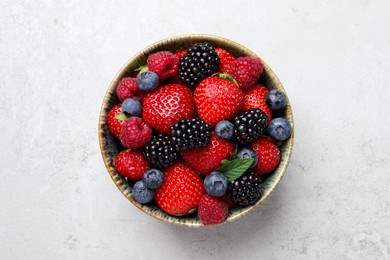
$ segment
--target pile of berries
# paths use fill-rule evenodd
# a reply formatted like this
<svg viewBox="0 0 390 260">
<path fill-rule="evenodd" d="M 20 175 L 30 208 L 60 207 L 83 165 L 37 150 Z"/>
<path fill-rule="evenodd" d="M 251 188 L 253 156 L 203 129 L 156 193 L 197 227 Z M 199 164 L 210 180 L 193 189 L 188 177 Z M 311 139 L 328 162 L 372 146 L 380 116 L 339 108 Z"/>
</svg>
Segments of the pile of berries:
<svg viewBox="0 0 390 260">
<path fill-rule="evenodd" d="M 108 113 L 108 127 L 115 138 L 119 139 L 125 149 L 119 152 L 115 161 L 116 171 L 127 179 L 132 185 L 131 195 L 140 204 L 154 203 L 167 214 L 180 216 L 197 213 L 203 224 L 219 224 L 225 221 L 231 208 L 251 205 L 260 199 L 263 193 L 262 178 L 274 171 L 279 164 L 281 155 L 278 144 L 288 139 L 292 131 L 290 123 L 285 118 L 272 116 L 279 114 L 286 107 L 287 99 L 282 91 L 275 89 L 270 90 L 261 83 L 260 77 L 263 72 L 263 66 L 260 59 L 251 57 L 235 57 L 224 49 L 215 47 L 208 43 L 197 43 L 188 49 L 174 53 L 162 51 L 149 55 L 147 62 L 138 72 L 130 72 L 134 77 L 125 77 L 117 84 L 116 93 L 121 103 L 114 106 Z"/>
</svg>

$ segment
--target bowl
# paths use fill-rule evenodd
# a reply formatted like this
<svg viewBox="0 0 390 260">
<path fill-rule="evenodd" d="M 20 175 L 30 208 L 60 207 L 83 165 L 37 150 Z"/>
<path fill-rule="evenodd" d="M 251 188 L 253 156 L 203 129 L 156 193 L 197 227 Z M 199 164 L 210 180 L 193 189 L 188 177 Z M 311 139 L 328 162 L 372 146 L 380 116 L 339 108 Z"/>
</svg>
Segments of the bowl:
<svg viewBox="0 0 390 260">
<path fill-rule="evenodd" d="M 101 153 L 108 172 L 116 186 L 129 201 L 144 212 L 162 221 L 182 226 L 195 227 L 200 227 L 205 226 L 199 219 L 196 214 L 182 217 L 171 216 L 162 211 L 155 205 L 142 205 L 135 201 L 131 195 L 132 184 L 115 171 L 114 163 L 121 145 L 113 136 L 108 129 L 107 118 L 107 114 L 113 106 L 119 103 L 116 93 L 116 86 L 120 79 L 127 76 L 135 76 L 134 70 L 142 65 L 146 64 L 147 56 L 158 51 L 166 50 L 174 52 L 179 50 L 186 49 L 198 42 L 208 42 L 215 47 L 222 47 L 237 57 L 244 56 L 258 57 L 255 53 L 243 46 L 231 40 L 217 36 L 196 34 L 198 35 L 184 35 L 168 38 L 155 43 L 145 48 L 130 59 L 120 70 L 111 83 L 104 97 L 100 113 L 99 124 L 99 138 Z M 254 204 L 249 206 L 230 209 L 228 217 L 224 223 L 228 223 L 232 221 L 236 220 L 252 211 L 264 202 L 274 190 L 284 175 L 286 171 L 292 152 L 294 136 L 294 126 L 292 110 L 288 100 L 287 105 L 281 116 L 286 118 L 291 124 L 292 128 L 292 133 L 289 139 L 282 143 L 280 147 L 281 155 L 281 160 L 279 166 L 269 175 L 264 180 L 264 195 Z M 264 66 L 264 71 L 259 81 L 270 89 L 278 89 L 283 91 L 287 94 L 278 78 L 268 65 L 259 57 L 262 61 Z"/>
</svg>

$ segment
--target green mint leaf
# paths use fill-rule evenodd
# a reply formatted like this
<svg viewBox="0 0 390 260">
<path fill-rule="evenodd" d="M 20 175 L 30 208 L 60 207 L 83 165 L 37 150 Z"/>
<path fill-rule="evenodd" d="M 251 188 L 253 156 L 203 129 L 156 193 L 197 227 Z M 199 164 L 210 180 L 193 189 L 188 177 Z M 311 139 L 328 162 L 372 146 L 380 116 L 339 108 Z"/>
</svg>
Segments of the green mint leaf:
<svg viewBox="0 0 390 260">
<path fill-rule="evenodd" d="M 127 118 L 125 114 L 123 113 L 119 114 L 114 117 L 119 120 L 126 120 Z"/>
<path fill-rule="evenodd" d="M 215 73 L 211 76 L 217 76 L 221 78 L 226 79 L 232 82 L 237 86 L 239 87 L 239 84 L 238 83 L 231 75 L 218 72 Z"/>
<path fill-rule="evenodd" d="M 239 178 L 240 177 L 248 170 L 254 159 L 252 158 L 248 158 L 244 159 L 224 160 L 221 162 L 222 166 L 215 171 L 223 173 L 226 177 L 227 177 L 228 181 L 233 181 Z"/>
</svg>

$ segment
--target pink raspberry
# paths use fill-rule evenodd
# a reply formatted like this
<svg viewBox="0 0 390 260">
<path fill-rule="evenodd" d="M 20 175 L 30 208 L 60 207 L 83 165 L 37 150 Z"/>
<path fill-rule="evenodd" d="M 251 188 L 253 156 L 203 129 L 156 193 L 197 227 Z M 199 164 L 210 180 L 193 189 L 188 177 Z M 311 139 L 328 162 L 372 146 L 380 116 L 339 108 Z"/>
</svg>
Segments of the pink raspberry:
<svg viewBox="0 0 390 260">
<path fill-rule="evenodd" d="M 122 102 L 126 99 L 131 98 L 133 98 L 139 101 L 141 101 L 143 97 L 144 93 L 140 90 L 139 89 L 136 83 L 136 79 L 134 78 L 126 77 L 121 79 L 117 86 L 116 91 L 118 97 L 121 102 Z"/>
<path fill-rule="evenodd" d="M 240 57 L 233 61 L 232 64 L 231 70 L 233 78 L 238 82 L 241 89 L 245 89 L 254 85 L 261 75 L 263 71 L 263 66 L 260 60 L 261 59 L 249 57 Z"/>
<path fill-rule="evenodd" d="M 164 80 L 170 77 L 176 76 L 178 74 L 179 58 L 174 54 L 170 52 L 166 51 L 161 51 L 150 55 L 149 56 L 147 60 L 147 65 L 149 70 L 156 73 L 158 76 L 160 80 Z"/>
<path fill-rule="evenodd" d="M 121 131 L 120 135 L 120 139 L 123 145 L 127 148 L 135 149 L 141 147 L 148 142 L 151 138 L 152 134 L 152 130 L 150 126 L 144 122 L 142 118 L 136 117 L 130 117 L 124 121 Z"/>
<path fill-rule="evenodd" d="M 200 219 L 205 225 L 214 224 L 219 224 L 223 223 L 226 219 L 228 214 L 228 206 L 220 199 L 207 194 L 204 194 L 200 200 L 198 210 L 198 215 Z"/>
</svg>

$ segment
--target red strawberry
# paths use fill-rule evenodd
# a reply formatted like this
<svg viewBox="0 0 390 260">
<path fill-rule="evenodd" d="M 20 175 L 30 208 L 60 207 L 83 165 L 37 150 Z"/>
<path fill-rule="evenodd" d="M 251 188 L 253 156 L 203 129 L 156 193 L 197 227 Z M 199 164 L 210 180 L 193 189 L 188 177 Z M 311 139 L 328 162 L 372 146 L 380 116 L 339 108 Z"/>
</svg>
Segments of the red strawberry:
<svg viewBox="0 0 390 260">
<path fill-rule="evenodd" d="M 183 163 L 175 163 L 164 170 L 165 177 L 162 186 L 156 190 L 155 199 L 158 205 L 162 210 L 171 215 L 181 215 L 190 213 L 198 207 L 200 199 L 205 192 L 203 182 L 202 180 L 195 170 Z"/>
<path fill-rule="evenodd" d="M 187 52 L 187 50 L 182 50 L 180 51 L 179 51 L 175 53 L 176 57 L 180 58 L 179 59 L 184 56 Z"/>
<path fill-rule="evenodd" d="M 152 135 L 152 130 L 150 126 L 146 124 L 141 118 L 133 116 L 125 120 L 122 126 L 120 135 L 120 139 L 123 145 L 127 148 L 134 148 L 132 149 L 140 148 L 150 140 Z"/>
<path fill-rule="evenodd" d="M 226 79 L 220 78 L 215 76 L 211 76 L 203 80 L 196 88 L 194 94 L 195 104 L 199 117 L 207 122 L 213 127 L 220 121 L 225 119 L 229 119 L 236 115 L 240 110 L 242 106 L 244 96 L 240 88 L 238 87 L 232 82 Z"/>
<path fill-rule="evenodd" d="M 146 123 L 150 125 L 151 127 L 164 134 L 170 135 L 170 127 L 176 122 L 181 119 L 192 118 L 195 114 L 193 98 L 191 90 L 183 85 L 177 84 L 172 84 L 161 87 L 155 91 L 146 95 L 143 100 L 143 107 L 142 116 Z"/>
<path fill-rule="evenodd" d="M 135 78 L 126 77 L 121 79 L 116 88 L 116 92 L 118 97 L 121 102 L 128 98 L 133 98 L 138 100 L 141 101 L 143 97 L 144 93 L 140 90 L 139 89 Z"/>
<path fill-rule="evenodd" d="M 219 224 L 223 223 L 226 219 L 228 215 L 228 206 L 220 199 L 207 194 L 206 194 L 200 199 L 198 211 L 198 215 L 200 219 L 205 225 L 214 224 Z"/>
<path fill-rule="evenodd" d="M 149 70 L 156 73 L 158 76 L 160 80 L 164 80 L 170 77 L 172 77 L 178 74 L 179 58 L 174 54 L 170 52 L 166 51 L 161 51 L 150 55 L 149 56 L 147 60 L 147 65 Z"/>
<path fill-rule="evenodd" d="M 220 72 L 225 73 L 231 75 L 232 71 L 231 70 L 231 66 L 232 62 L 236 59 L 234 56 L 224 49 L 222 48 L 216 48 L 215 50 L 217 54 L 220 59 L 220 63 L 219 70 Z"/>
<path fill-rule="evenodd" d="M 213 130 L 211 139 L 207 146 L 200 147 L 196 147 L 186 150 L 182 150 L 181 153 L 182 156 L 188 164 L 197 170 L 202 174 L 207 175 L 217 168 L 221 166 L 221 161 L 225 159 L 229 159 L 234 151 L 235 147 L 232 143 L 226 140 L 219 138 Z"/>
<path fill-rule="evenodd" d="M 261 59 L 249 57 L 241 57 L 236 59 L 236 60 L 232 62 L 232 75 L 237 82 L 238 82 L 241 89 L 245 89 L 254 85 L 261 75 L 263 71 L 263 66 L 260 60 Z"/>
<path fill-rule="evenodd" d="M 109 129 L 114 136 L 119 139 L 120 138 L 120 134 L 124 121 L 127 117 L 122 112 L 121 108 L 121 104 L 117 104 L 110 110 L 107 117 Z"/>
<path fill-rule="evenodd" d="M 276 143 L 269 139 L 264 137 L 258 139 L 250 145 L 254 151 L 255 151 L 258 157 L 258 162 L 253 171 L 260 176 L 265 175 L 271 172 L 279 165 L 280 161 L 280 151 Z"/>
<path fill-rule="evenodd" d="M 243 107 L 245 111 L 251 108 L 258 108 L 262 110 L 268 117 L 268 124 L 272 119 L 272 111 L 267 105 L 265 100 L 266 96 L 269 91 L 264 85 L 260 84 L 256 84 L 256 85 L 245 91 L 244 92 L 244 105 Z"/>
<path fill-rule="evenodd" d="M 115 167 L 118 173 L 125 177 L 126 177 L 134 181 L 137 181 L 142 179 L 143 175 L 144 172 L 149 169 L 149 165 L 147 161 L 143 158 L 142 153 L 139 151 L 132 151 L 130 149 L 122 151 L 117 155 L 117 156 L 115 160 Z"/>
</svg>

